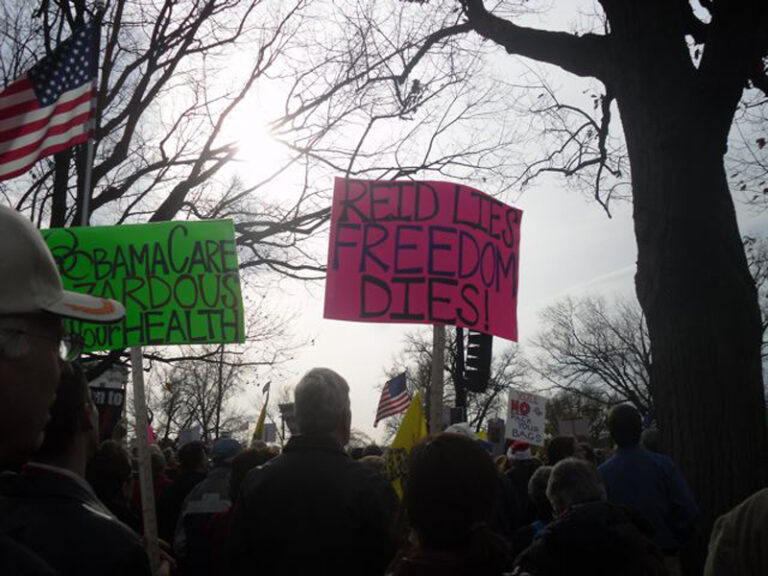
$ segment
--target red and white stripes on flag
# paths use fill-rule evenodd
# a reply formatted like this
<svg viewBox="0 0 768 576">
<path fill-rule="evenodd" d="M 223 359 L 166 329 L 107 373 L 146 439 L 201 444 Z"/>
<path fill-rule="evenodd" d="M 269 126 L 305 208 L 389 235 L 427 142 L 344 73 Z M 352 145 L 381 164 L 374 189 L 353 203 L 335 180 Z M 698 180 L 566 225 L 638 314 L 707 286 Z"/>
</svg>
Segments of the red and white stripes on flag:
<svg viewBox="0 0 768 576">
<path fill-rule="evenodd" d="M 378 407 L 374 427 L 375 427 L 380 420 L 400 413 L 406 410 L 410 402 L 410 397 L 406 385 L 406 374 L 402 373 L 386 382 L 383 388 Z"/>
<path fill-rule="evenodd" d="M 0 180 L 8 179 L 23 173 L 31 168 L 39 159 L 59 152 L 86 141 L 89 135 L 94 107 L 97 48 L 94 42 L 97 27 L 92 23 L 75 32 L 72 37 L 61 43 L 54 52 L 34 65 L 26 74 L 12 83 L 0 93 Z"/>
</svg>

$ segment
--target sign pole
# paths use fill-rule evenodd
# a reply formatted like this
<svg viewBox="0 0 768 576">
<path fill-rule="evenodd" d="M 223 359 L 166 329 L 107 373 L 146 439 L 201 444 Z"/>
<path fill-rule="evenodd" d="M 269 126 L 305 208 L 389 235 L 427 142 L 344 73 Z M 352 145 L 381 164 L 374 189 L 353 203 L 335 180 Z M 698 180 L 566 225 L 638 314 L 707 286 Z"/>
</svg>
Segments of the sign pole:
<svg viewBox="0 0 768 576">
<path fill-rule="evenodd" d="M 156 573 L 160 565 L 160 557 L 155 508 L 153 482 L 149 450 L 147 406 L 144 387 L 142 347 L 134 345 L 131 349 L 132 378 L 134 389 L 134 405 L 140 480 L 140 486 L 144 531 L 144 535 L 152 572 Z"/>
<path fill-rule="evenodd" d="M 436 434 L 442 431 L 443 405 L 444 371 L 445 329 L 445 325 L 433 325 L 433 342 L 432 361 L 430 385 L 430 416 L 429 420 L 430 428 L 430 434 Z"/>
<path fill-rule="evenodd" d="M 95 145 L 93 136 L 88 138 L 86 145 L 86 168 L 84 178 L 81 219 L 80 226 L 89 226 L 91 190 L 92 186 L 92 168 L 94 157 L 94 149 Z"/>
<path fill-rule="evenodd" d="M 148 422 L 143 373 L 143 359 L 141 346 L 133 346 L 131 350 L 132 375 L 134 388 L 134 408 L 136 416 L 135 424 L 138 443 L 138 453 L 144 532 L 146 547 L 152 573 L 156 573 L 160 566 L 160 554 L 155 511 L 154 495 L 148 439 Z M 85 227 L 89 226 L 90 210 L 90 202 L 92 191 L 92 172 L 94 160 L 95 136 L 98 109 L 97 99 L 93 98 L 91 103 L 94 113 L 89 123 L 89 137 L 86 144 L 86 156 L 81 209 L 81 226 Z M 97 16 L 99 28 L 95 43 L 95 51 L 98 56 L 100 49 L 100 28 L 104 10 L 104 2 L 97 2 Z M 92 86 L 96 94 L 98 89 L 98 64 L 93 69 Z"/>
<path fill-rule="evenodd" d="M 98 60 L 100 53 L 101 27 L 105 9 L 105 3 L 100 0 L 96 4 L 96 11 L 95 18 L 97 29 L 92 47 L 95 53 L 95 57 L 92 62 L 91 69 L 91 83 L 93 96 L 91 100 L 91 117 L 88 122 L 88 128 L 89 136 L 86 143 L 86 151 L 85 170 L 83 184 L 80 226 L 89 226 L 90 203 L 92 192 L 92 172 L 94 160 L 96 133 L 98 126 L 98 117 L 99 113 L 98 100 L 99 83 L 98 78 L 99 69 Z"/>
</svg>

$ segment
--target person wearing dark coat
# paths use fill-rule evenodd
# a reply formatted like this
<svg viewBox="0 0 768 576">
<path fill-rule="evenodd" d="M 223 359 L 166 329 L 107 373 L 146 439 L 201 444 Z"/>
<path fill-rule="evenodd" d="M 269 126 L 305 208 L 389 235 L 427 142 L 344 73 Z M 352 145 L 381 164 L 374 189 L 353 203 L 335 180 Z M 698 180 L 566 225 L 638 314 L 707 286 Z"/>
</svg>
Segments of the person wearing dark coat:
<svg viewBox="0 0 768 576">
<path fill-rule="evenodd" d="M 295 389 L 295 413 L 300 435 L 291 437 L 281 455 L 248 473 L 234 508 L 231 523 L 231 558 L 234 575 L 249 575 L 258 572 L 259 576 L 305 574 L 314 576 L 365 575 L 381 576 L 395 552 L 394 529 L 397 499 L 391 484 L 373 469 L 353 460 L 343 448 L 349 440 L 351 418 L 348 384 L 341 376 L 329 369 L 315 368 L 304 376 Z"/>
<path fill-rule="evenodd" d="M 177 457 L 179 465 L 177 477 L 172 483 L 161 495 L 158 501 L 157 516 L 158 532 L 161 539 L 169 543 L 173 543 L 177 523 L 180 516 L 185 499 L 195 486 L 206 478 L 208 464 L 206 451 L 203 443 L 199 441 L 193 441 L 185 444 L 179 449 Z"/>
<path fill-rule="evenodd" d="M 546 466 L 540 466 L 532 476 L 528 485 L 528 494 L 536 510 L 536 517 L 532 522 L 518 529 L 514 534 L 511 540 L 513 558 L 517 556 L 532 544 L 535 539 L 541 535 L 553 518 L 552 508 L 546 494 L 547 486 L 552 467 Z"/>
<path fill-rule="evenodd" d="M 150 575 L 149 561 L 139 538 L 130 528 L 118 521 L 98 499 L 83 479 L 46 466 L 30 464 L 19 475 L 0 477 L 0 489 L 4 496 L 0 512 L 2 530 L 35 552 L 61 575 L 84 576 L 92 575 L 125 576 Z"/>
<path fill-rule="evenodd" d="M 179 560 L 186 576 L 210 576 L 214 569 L 209 525 L 215 515 L 228 511 L 232 502 L 229 491 L 232 461 L 242 450 L 241 443 L 231 438 L 223 438 L 216 441 L 212 453 L 213 468 L 209 472 L 204 480 L 197 484 L 185 498 L 174 536 L 173 549 Z"/>
<path fill-rule="evenodd" d="M 594 466 L 587 462 L 574 458 L 568 458 L 559 462 L 551 471 L 547 489 L 547 494 L 556 517 L 515 561 L 515 574 L 527 574 L 531 576 L 570 576 L 576 574 L 588 574 L 592 576 L 667 576 L 663 555 L 651 539 L 652 527 L 640 516 L 629 510 L 605 501 L 605 493 Z"/>
<path fill-rule="evenodd" d="M 654 528 L 653 540 L 665 555 L 669 571 L 675 574 L 680 574 L 679 550 L 692 537 L 699 514 L 698 507 L 677 465 L 669 457 L 647 450 L 641 443 L 641 415 L 632 405 L 624 404 L 613 407 L 608 416 L 608 428 L 618 448 L 614 455 L 599 467 L 599 472 L 607 492 L 607 499 L 611 502 L 634 509 L 644 517 Z"/>
<path fill-rule="evenodd" d="M 232 514 L 232 506 L 226 510 L 215 515 L 208 524 L 207 540 L 211 556 L 212 570 L 209 576 L 231 576 L 231 562 L 228 547 L 230 536 L 230 529 Z M 232 467 L 229 482 L 229 500 L 236 504 L 242 484 L 248 472 L 255 467 L 263 465 L 276 456 L 264 444 L 257 448 L 253 447 L 242 451 L 232 460 Z"/>
<path fill-rule="evenodd" d="M 576 452 L 577 445 L 575 437 L 571 436 L 556 436 L 549 441 L 546 448 L 546 453 L 547 465 L 554 466 L 560 461 L 566 458 L 573 457 Z"/>
<path fill-rule="evenodd" d="M 117 518 L 137 533 L 142 533 L 142 521 L 139 515 L 140 511 L 134 509 L 132 498 L 134 481 L 131 460 L 129 454 L 115 441 L 110 439 L 101 443 L 93 457 L 89 460 L 86 470 L 86 479 L 98 498 L 110 511 Z"/>
<path fill-rule="evenodd" d="M 100 501 L 84 478 L 87 458 L 94 452 L 98 442 L 98 412 L 92 401 L 85 377 L 74 365 L 71 372 L 63 372 L 41 449 L 19 473 L 0 476 L 0 526 L 3 532 L 31 549 L 63 576 L 110 575 L 140 576 L 150 574 L 149 560 L 136 533 L 116 519 Z"/>
<path fill-rule="evenodd" d="M 517 441 L 511 444 L 507 452 L 507 457 L 509 464 L 509 469 L 505 472 L 501 488 L 505 491 L 504 499 L 507 503 L 509 523 L 508 531 L 504 534 L 509 540 L 521 528 L 528 525 L 536 519 L 536 509 L 529 495 L 528 486 L 530 479 L 534 473 L 542 464 L 539 460 L 533 458 L 530 444 Z"/>
<path fill-rule="evenodd" d="M 404 489 L 404 503 L 412 534 L 413 545 L 403 548 L 393 566 L 393 576 L 501 576 L 510 559 L 508 547 L 502 537 L 492 531 L 489 525 L 498 488 L 496 469 L 492 459 L 479 443 L 465 436 L 446 432 L 426 439 L 412 450 L 408 463 L 408 473 Z"/>
</svg>

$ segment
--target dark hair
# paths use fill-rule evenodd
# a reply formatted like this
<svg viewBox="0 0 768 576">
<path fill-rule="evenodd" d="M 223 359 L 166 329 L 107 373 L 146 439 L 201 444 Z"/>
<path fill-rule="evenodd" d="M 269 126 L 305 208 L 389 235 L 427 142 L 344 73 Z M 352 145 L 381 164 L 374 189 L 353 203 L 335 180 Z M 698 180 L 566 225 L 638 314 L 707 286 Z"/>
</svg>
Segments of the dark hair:
<svg viewBox="0 0 768 576">
<path fill-rule="evenodd" d="M 363 455 L 363 451 L 364 451 L 363 447 L 354 447 L 349 450 L 349 454 L 353 460 L 359 460 Z"/>
<path fill-rule="evenodd" d="M 274 454 L 265 447 L 263 448 L 251 448 L 241 451 L 238 455 L 234 457 L 231 463 L 231 474 L 229 482 L 229 494 L 231 502 L 234 504 L 240 491 L 242 483 L 249 471 L 265 463 L 274 458 Z"/>
<path fill-rule="evenodd" d="M 92 404 L 89 387 L 82 369 L 77 364 L 73 364 L 61 371 L 61 375 L 54 402 L 50 409 L 50 419 L 46 425 L 44 435 L 44 440 L 35 458 L 44 461 L 54 459 L 62 454 L 71 445 L 77 434 L 83 407 Z"/>
<path fill-rule="evenodd" d="M 528 494 L 535 507 L 537 519 L 545 523 L 549 523 L 553 517 L 552 507 L 546 493 L 548 483 L 552 470 L 552 466 L 540 466 L 532 475 L 528 483 Z"/>
<path fill-rule="evenodd" d="M 609 413 L 607 421 L 608 426 L 611 436 L 618 447 L 631 447 L 637 445 L 640 440 L 642 427 L 642 421 L 640 413 L 636 408 L 629 404 L 623 404 L 613 407 Z"/>
<path fill-rule="evenodd" d="M 592 464 L 596 466 L 597 464 L 597 458 L 594 450 L 592 446 L 585 442 L 578 443 L 578 448 L 584 452 L 584 459 Z"/>
<path fill-rule="evenodd" d="M 131 478 L 132 470 L 131 461 L 129 455 L 119 444 L 112 440 L 107 440 L 101 444 L 87 466 L 86 478 L 101 501 L 108 502 L 113 500 L 121 495 L 123 484 Z"/>
<path fill-rule="evenodd" d="M 572 436 L 558 436 L 551 439 L 546 449 L 547 459 L 547 464 L 550 466 L 554 466 L 560 461 L 574 455 L 576 446 L 576 439 Z"/>
<path fill-rule="evenodd" d="M 161 438 L 157 443 L 160 448 L 165 452 L 168 448 L 176 452 L 176 443 L 170 438 Z"/>
<path fill-rule="evenodd" d="M 427 439 L 413 449 L 410 456 L 404 494 L 404 502 L 411 525 L 415 528 L 423 545 L 431 548 L 448 549 L 469 544 L 472 527 L 488 520 L 495 501 L 498 484 L 495 466 L 489 454 L 475 441 L 457 434 L 444 433 Z"/>
<path fill-rule="evenodd" d="M 188 473 L 196 470 L 205 468 L 207 461 L 207 455 L 204 443 L 200 441 L 193 441 L 185 444 L 178 450 L 177 457 L 181 470 Z"/>
<path fill-rule="evenodd" d="M 381 447 L 375 444 L 371 444 L 364 448 L 362 453 L 362 457 L 371 456 L 383 456 L 384 452 Z"/>
</svg>

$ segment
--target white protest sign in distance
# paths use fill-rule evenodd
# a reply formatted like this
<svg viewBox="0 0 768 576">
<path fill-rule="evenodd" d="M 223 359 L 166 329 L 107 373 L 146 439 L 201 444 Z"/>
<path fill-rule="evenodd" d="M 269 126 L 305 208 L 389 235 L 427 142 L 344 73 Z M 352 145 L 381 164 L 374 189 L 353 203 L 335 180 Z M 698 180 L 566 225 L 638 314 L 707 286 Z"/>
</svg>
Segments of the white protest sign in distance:
<svg viewBox="0 0 768 576">
<path fill-rule="evenodd" d="M 513 440 L 527 442 L 533 445 L 544 446 L 546 411 L 546 397 L 514 390 L 510 390 L 509 394 L 506 427 L 506 437 Z"/>
</svg>

